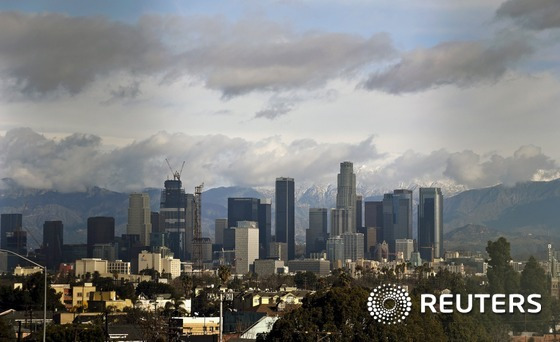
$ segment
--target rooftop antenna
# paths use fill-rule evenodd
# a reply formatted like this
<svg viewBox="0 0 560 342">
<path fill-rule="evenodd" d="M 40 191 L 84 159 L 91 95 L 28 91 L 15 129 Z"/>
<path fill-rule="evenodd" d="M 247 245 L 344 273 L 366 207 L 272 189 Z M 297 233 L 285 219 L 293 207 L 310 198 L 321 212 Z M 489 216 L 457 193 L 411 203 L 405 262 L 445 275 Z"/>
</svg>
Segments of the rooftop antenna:
<svg viewBox="0 0 560 342">
<path fill-rule="evenodd" d="M 184 167 L 185 161 L 183 161 L 180 171 L 173 171 L 169 162 L 167 158 L 165 160 L 174 178 L 174 180 L 180 180 L 181 175 Z"/>
</svg>

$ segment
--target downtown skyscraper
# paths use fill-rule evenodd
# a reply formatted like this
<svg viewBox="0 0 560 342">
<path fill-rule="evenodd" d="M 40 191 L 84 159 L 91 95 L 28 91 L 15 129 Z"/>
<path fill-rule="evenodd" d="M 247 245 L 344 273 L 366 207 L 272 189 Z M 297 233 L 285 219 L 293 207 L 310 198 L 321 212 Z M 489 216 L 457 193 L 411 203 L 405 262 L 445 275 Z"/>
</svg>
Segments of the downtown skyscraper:
<svg viewBox="0 0 560 342">
<path fill-rule="evenodd" d="M 143 246 L 150 246 L 150 235 L 152 231 L 150 200 L 148 193 L 132 193 L 129 197 L 128 219 L 127 230 L 128 235 L 134 234 L 139 236 L 140 241 Z"/>
<path fill-rule="evenodd" d="M 167 245 L 174 254 L 175 258 L 186 260 L 191 258 L 194 221 L 194 194 L 186 194 L 182 187 L 182 183 L 179 177 L 175 176 L 173 180 L 166 180 L 164 183 L 164 189 L 161 193 L 160 210 L 161 223 L 160 230 L 168 234 L 168 241 Z"/>
<path fill-rule="evenodd" d="M 275 216 L 276 238 L 276 242 L 286 243 L 288 251 L 288 260 L 293 260 L 295 256 L 295 184 L 293 178 L 280 177 L 276 179 L 275 188 L 275 201 L 276 209 Z"/>
<path fill-rule="evenodd" d="M 340 172 L 337 177 L 337 187 L 336 208 L 331 214 L 331 236 L 336 236 L 348 232 L 356 232 L 357 213 L 356 176 L 353 171 L 353 163 L 347 161 L 340 163 Z"/>
<path fill-rule="evenodd" d="M 420 188 L 419 196 L 418 215 L 418 248 L 422 260 L 431 261 L 435 258 L 439 258 L 443 257 L 443 196 L 440 188 Z"/>
<path fill-rule="evenodd" d="M 412 191 L 405 189 L 397 189 L 390 193 L 384 195 L 383 202 L 383 230 L 384 240 L 388 243 L 390 252 L 393 255 L 396 251 L 396 246 L 395 244 L 397 239 L 412 239 Z"/>
</svg>

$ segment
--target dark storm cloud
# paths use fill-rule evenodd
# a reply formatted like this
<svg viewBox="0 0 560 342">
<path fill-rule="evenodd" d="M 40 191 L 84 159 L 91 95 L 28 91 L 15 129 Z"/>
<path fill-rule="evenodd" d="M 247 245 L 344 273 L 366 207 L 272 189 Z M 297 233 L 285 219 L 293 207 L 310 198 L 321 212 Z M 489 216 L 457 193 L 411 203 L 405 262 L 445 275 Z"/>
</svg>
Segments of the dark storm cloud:
<svg viewBox="0 0 560 342">
<path fill-rule="evenodd" d="M 69 17 L 58 14 L 43 14 L 31 15 L 12 12 L 2 12 L 0 18 L 0 70 L 4 78 L 14 79 L 17 88 L 27 94 L 43 94 L 61 90 L 74 94 L 78 93 L 98 77 L 105 76 L 113 72 L 122 71 L 145 73 L 160 70 L 168 60 L 165 49 L 159 40 L 148 32 L 139 28 L 110 21 L 100 17 Z"/>
<path fill-rule="evenodd" d="M 507 39 L 487 43 L 477 42 L 448 42 L 437 45 L 431 48 L 420 48 L 404 54 L 399 62 L 383 71 L 372 74 L 363 84 L 366 89 L 373 90 L 379 90 L 395 94 L 422 91 L 446 85 L 455 85 L 461 87 L 467 87 L 486 82 L 494 82 L 501 78 L 511 65 L 517 62 L 526 55 L 530 54 L 532 49 L 524 39 Z"/>
<path fill-rule="evenodd" d="M 162 82 L 172 82 L 184 76 L 194 77 L 213 89 L 221 91 L 225 98 L 257 90 L 273 90 L 317 86 L 334 77 L 347 76 L 367 65 L 393 56 L 395 51 L 387 34 L 377 34 L 367 38 L 349 34 L 321 32 L 296 33 L 288 27 L 277 25 L 267 21 L 243 20 L 233 23 L 221 19 L 202 17 L 148 16 L 133 24 L 120 23 L 101 17 L 70 17 L 58 14 L 25 14 L 13 12 L 5 12 L 0 15 L 0 73 L 6 84 L 27 95 L 43 95 L 61 90 L 75 95 L 97 79 L 116 73 L 125 73 L 133 77 L 154 76 L 160 77 Z M 112 99 L 137 96 L 138 87 L 113 86 L 110 94 Z"/>
<path fill-rule="evenodd" d="M 560 1 L 556 0 L 508 0 L 501 5 L 496 12 L 496 16 L 499 18 L 507 18 L 511 19 L 516 23 L 525 28 L 536 30 L 542 30 L 560 27 Z"/>
</svg>

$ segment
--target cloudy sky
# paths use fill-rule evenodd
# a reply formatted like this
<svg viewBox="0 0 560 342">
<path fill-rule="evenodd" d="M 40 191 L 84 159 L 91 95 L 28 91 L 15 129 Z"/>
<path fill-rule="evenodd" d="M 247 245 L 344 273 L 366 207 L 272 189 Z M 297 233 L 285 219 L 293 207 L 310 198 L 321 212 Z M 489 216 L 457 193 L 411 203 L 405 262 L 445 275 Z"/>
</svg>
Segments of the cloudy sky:
<svg viewBox="0 0 560 342">
<path fill-rule="evenodd" d="M 413 184 L 442 184 L 462 189 L 560 177 L 560 145 L 557 138 L 560 125 L 560 3 L 556 0 L 405 0 L 165 1 L 98 1 L 86 4 L 68 0 L 48 1 L 7 1 L 0 3 L 0 178 L 9 178 L 21 185 L 64 191 L 82 190 L 93 185 L 124 191 L 160 186 L 170 174 L 164 159 L 168 158 L 175 169 L 186 161 L 183 179 L 188 189 L 203 181 L 210 187 L 225 185 L 272 186 L 276 176 L 293 176 L 299 184 L 334 184 L 340 161 L 354 161 L 360 184 L 371 189 L 386 189 Z"/>
</svg>

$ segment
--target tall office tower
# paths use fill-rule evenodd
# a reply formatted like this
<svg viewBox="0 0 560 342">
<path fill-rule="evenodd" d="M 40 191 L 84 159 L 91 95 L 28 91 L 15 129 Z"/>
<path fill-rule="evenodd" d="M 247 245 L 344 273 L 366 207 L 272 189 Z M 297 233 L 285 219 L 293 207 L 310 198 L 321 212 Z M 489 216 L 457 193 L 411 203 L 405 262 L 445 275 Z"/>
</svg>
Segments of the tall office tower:
<svg viewBox="0 0 560 342">
<path fill-rule="evenodd" d="M 63 230 L 63 225 L 62 221 L 45 221 L 43 227 L 43 250 L 45 257 L 46 267 L 51 270 L 57 270 L 60 263 L 62 263 Z"/>
<path fill-rule="evenodd" d="M 93 249 L 95 244 L 110 244 L 114 242 L 115 238 L 115 221 L 113 217 L 89 217 L 87 221 L 87 257 L 92 259 L 93 255 Z"/>
<path fill-rule="evenodd" d="M 331 264 L 331 269 L 335 269 L 342 268 L 343 266 L 345 255 L 344 256 L 345 250 L 343 238 L 339 236 L 329 237 L 326 244 L 327 248 L 327 257 Z"/>
<path fill-rule="evenodd" d="M 355 232 L 359 232 L 362 229 L 363 225 L 363 198 L 361 195 L 357 195 L 356 198 L 356 217 Z"/>
<path fill-rule="evenodd" d="M 155 232 L 160 232 L 162 231 L 160 227 L 162 226 L 161 222 L 161 218 L 159 212 L 151 212 L 150 217 L 150 222 L 152 226 L 152 233 Z"/>
<path fill-rule="evenodd" d="M 168 247 L 173 251 L 175 257 L 183 260 L 190 259 L 189 253 L 192 249 L 192 244 L 194 221 L 194 195 L 190 194 L 186 194 L 182 187 L 182 183 L 178 175 L 174 175 L 174 180 L 166 180 L 161 194 L 160 207 L 160 230 L 168 234 L 169 239 L 169 243 Z"/>
<path fill-rule="evenodd" d="M 360 233 L 354 233 L 348 232 L 342 234 L 342 238 L 344 243 L 344 256 L 345 260 L 350 259 L 353 261 L 364 258 L 364 234 Z"/>
<path fill-rule="evenodd" d="M 342 235 L 344 233 L 352 230 L 347 226 L 352 220 L 348 217 L 352 215 L 352 211 L 348 209 L 344 208 L 338 208 L 336 209 L 331 209 L 331 227 L 330 236 L 333 237 Z"/>
<path fill-rule="evenodd" d="M 276 210 L 275 215 L 276 241 L 287 243 L 288 249 L 288 260 L 293 260 L 295 257 L 295 203 L 294 178 L 289 178 L 281 177 L 276 179 L 275 190 L 275 200 Z"/>
<path fill-rule="evenodd" d="M 140 236 L 140 242 L 145 246 L 150 246 L 150 235 L 152 231 L 150 201 L 148 193 L 132 193 L 129 197 L 128 219 L 127 230 L 127 234 L 135 234 Z"/>
<path fill-rule="evenodd" d="M 309 257 L 313 253 L 319 253 L 326 250 L 326 241 L 328 237 L 327 227 L 327 218 L 328 208 L 309 208 L 309 227 L 306 231 L 306 256 Z"/>
<path fill-rule="evenodd" d="M 272 232 L 271 231 L 271 203 L 261 201 L 259 205 L 258 215 L 259 237 L 259 258 L 266 258 L 269 253 Z"/>
<path fill-rule="evenodd" d="M 259 235 L 259 231 L 257 226 L 257 222 L 245 221 L 238 221 L 235 234 L 235 255 L 236 263 L 235 268 L 237 274 L 245 274 L 250 271 L 250 267 L 259 256 L 259 249 L 258 245 Z"/>
<path fill-rule="evenodd" d="M 376 238 L 378 242 L 382 242 L 384 240 L 383 231 L 383 201 L 366 201 L 364 205 L 364 226 L 368 228 L 373 227 L 377 228 L 377 234 Z"/>
<path fill-rule="evenodd" d="M 225 218 L 217 218 L 219 219 L 215 219 L 215 236 L 214 243 L 218 245 L 223 246 L 224 242 L 224 230 L 228 228 L 228 220 Z"/>
<path fill-rule="evenodd" d="M 235 227 L 239 221 L 248 221 L 257 222 L 259 231 L 259 254 L 261 258 L 265 258 L 267 254 L 268 249 L 271 239 L 271 205 L 267 203 L 261 203 L 261 200 L 256 198 L 228 198 L 228 217 L 227 222 L 230 227 Z M 227 242 L 224 239 L 224 248 L 235 249 L 232 245 L 236 238 L 234 238 Z M 230 231 L 224 231 L 226 235 L 231 236 L 232 232 Z"/>
<path fill-rule="evenodd" d="M 396 254 L 398 259 L 400 257 L 399 256 L 402 252 L 402 258 L 406 261 L 410 261 L 412 254 L 414 251 L 414 240 L 410 239 L 398 239 L 395 241 L 396 249 Z"/>
<path fill-rule="evenodd" d="M 1 214 L 0 219 L 1 241 L 0 240 L 1 248 L 10 250 L 18 254 L 27 255 L 27 232 L 23 230 L 22 221 L 22 214 Z"/>
<path fill-rule="evenodd" d="M 364 230 L 365 234 L 364 235 L 364 257 L 368 259 L 373 259 L 374 257 L 374 250 L 377 243 L 380 242 L 377 238 L 378 234 L 377 231 L 381 228 L 370 227 L 366 227 Z"/>
<path fill-rule="evenodd" d="M 391 254 L 395 254 L 395 239 L 412 239 L 412 190 L 398 189 L 393 191 L 393 194 L 385 194 L 383 201 L 383 210 L 384 218 L 383 222 L 384 232 L 384 240 L 389 244 L 389 250 Z"/>
<path fill-rule="evenodd" d="M 350 162 L 342 162 L 340 165 L 340 172 L 337 177 L 337 188 L 336 209 L 345 209 L 348 211 L 346 229 L 340 233 L 351 232 L 356 232 L 357 213 L 356 206 L 357 201 L 356 188 L 356 177 L 353 171 L 353 164 Z"/>
<path fill-rule="evenodd" d="M 439 258 L 443 257 L 443 196 L 440 188 L 420 188 L 418 211 L 418 249 L 423 260 L 431 261 L 435 258 Z"/>
</svg>

